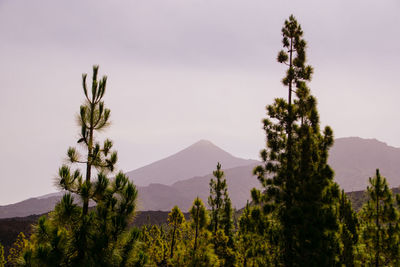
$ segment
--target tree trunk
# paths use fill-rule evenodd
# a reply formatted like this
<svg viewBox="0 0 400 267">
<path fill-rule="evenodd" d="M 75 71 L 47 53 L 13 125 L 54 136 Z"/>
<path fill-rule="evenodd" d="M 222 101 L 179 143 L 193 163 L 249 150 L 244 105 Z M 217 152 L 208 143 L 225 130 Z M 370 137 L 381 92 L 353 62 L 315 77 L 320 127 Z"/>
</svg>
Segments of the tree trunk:
<svg viewBox="0 0 400 267">
<path fill-rule="evenodd" d="M 88 148 L 87 163 L 86 178 L 86 182 L 89 186 L 90 182 L 91 176 L 91 171 L 93 155 L 92 156 L 93 150 L 93 139 L 94 121 L 93 123 L 94 117 L 94 111 L 95 105 L 91 102 L 90 109 L 90 120 L 89 135 Z M 85 215 L 88 213 L 89 198 L 84 198 L 83 209 L 82 214 Z M 94 103 L 94 98 L 93 101 Z"/>
<path fill-rule="evenodd" d="M 197 248 L 198 231 L 199 221 L 199 207 L 196 212 L 196 216 L 197 220 L 196 222 L 195 237 L 194 247 L 193 254 L 194 255 Z"/>
<path fill-rule="evenodd" d="M 175 223 L 174 228 L 171 244 L 171 251 L 170 258 L 173 258 L 173 250 L 175 241 L 176 225 Z"/>
<path fill-rule="evenodd" d="M 375 266 L 378 267 L 379 265 L 379 255 L 380 247 L 379 237 L 380 233 L 379 216 L 379 198 L 377 195 L 376 212 L 376 224 L 377 228 L 376 243 L 376 253 Z"/>
</svg>

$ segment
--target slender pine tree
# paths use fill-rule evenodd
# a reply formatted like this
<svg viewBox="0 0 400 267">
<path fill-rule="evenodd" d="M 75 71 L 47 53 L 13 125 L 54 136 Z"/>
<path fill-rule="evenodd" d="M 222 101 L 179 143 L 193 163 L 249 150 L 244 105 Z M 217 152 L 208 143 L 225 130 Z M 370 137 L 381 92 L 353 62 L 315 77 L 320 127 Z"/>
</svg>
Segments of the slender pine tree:
<svg viewBox="0 0 400 267">
<path fill-rule="evenodd" d="M 316 99 L 311 94 L 306 82 L 311 79 L 312 67 L 306 65 L 306 42 L 303 38 L 303 32 L 295 17 L 291 16 L 286 20 L 282 30 L 284 50 L 280 51 L 277 58 L 278 62 L 286 64 L 288 68 L 286 75 L 281 82 L 288 87 L 288 101 L 281 98 L 276 99 L 274 104 L 266 106 L 268 118 L 263 120 L 264 128 L 266 135 L 266 149 L 260 152 L 264 165 L 256 167 L 254 171 L 264 188 L 260 201 L 263 205 L 263 211 L 268 214 L 274 211 L 280 224 L 280 239 L 282 259 L 281 264 L 285 266 L 332 266 L 336 263 L 339 247 L 336 233 L 338 226 L 335 209 L 339 193 L 338 186 L 333 183 L 333 172 L 327 163 L 329 149 L 333 143 L 333 134 L 331 128 L 327 127 L 321 132 L 319 124 L 319 117 L 316 104 Z"/>
<path fill-rule="evenodd" d="M 208 199 L 208 203 L 211 210 L 211 216 L 210 229 L 215 236 L 218 229 L 223 228 L 227 236 L 229 236 L 233 226 L 232 215 L 232 208 L 231 201 L 229 197 L 227 184 L 224 173 L 221 168 L 221 164 L 217 162 L 217 169 L 213 172 L 214 178 L 211 179 L 209 184 L 210 188 L 210 194 Z"/>
<path fill-rule="evenodd" d="M 173 258 L 175 245 L 178 232 L 182 226 L 182 225 L 185 221 L 185 218 L 178 206 L 174 206 L 170 213 L 168 215 L 168 223 L 171 227 L 172 228 L 171 232 L 171 237 L 170 254 L 170 258 Z"/>
<path fill-rule="evenodd" d="M 91 91 L 87 90 L 86 79 L 87 75 L 83 74 L 83 90 L 85 98 L 85 102 L 80 108 L 78 119 L 81 135 L 78 141 L 83 149 L 83 155 L 75 148 L 69 147 L 67 154 L 70 165 L 65 164 L 60 168 L 56 182 L 57 186 L 67 192 L 48 217 L 41 217 L 30 239 L 30 244 L 23 257 L 27 266 L 122 266 L 131 264 L 131 253 L 138 238 L 136 229 L 127 230 L 128 225 L 133 219 L 136 207 L 137 190 L 134 184 L 121 172 L 117 173 L 112 180 L 107 176 L 114 173 L 114 167 L 117 161 L 117 153 L 112 150 L 113 143 L 107 138 L 101 146 L 96 140 L 95 133 L 105 129 L 109 124 L 110 110 L 106 108 L 102 100 L 105 93 L 107 77 L 97 80 L 98 72 L 98 66 L 94 66 Z M 86 167 L 84 179 L 79 168 L 71 169 L 77 164 L 82 164 Z M 75 196 L 79 198 L 82 206 L 78 205 L 74 200 Z M 89 210 L 89 201 L 94 204 L 94 208 Z"/>
<path fill-rule="evenodd" d="M 198 238 L 201 231 L 207 226 L 208 222 L 208 217 L 206 209 L 201 199 L 197 197 L 196 197 L 191 208 L 189 212 L 193 221 L 193 226 L 195 230 L 195 236 L 193 250 L 193 256 L 196 252 L 198 242 Z"/>
<path fill-rule="evenodd" d="M 80 155 L 76 148 L 70 147 L 67 152 L 68 158 L 71 163 L 80 163 L 86 165 L 85 180 L 75 184 L 75 179 L 81 179 L 80 173 L 74 173 L 73 177 L 69 176 L 69 168 L 66 164 L 59 170 L 60 177 L 59 186 L 63 189 L 79 194 L 83 201 L 82 215 L 88 214 L 89 200 L 96 197 L 96 193 L 92 189 L 93 185 L 91 181 L 93 172 L 92 169 L 96 168 L 102 176 L 99 178 L 99 182 L 102 183 L 98 189 L 103 189 L 106 177 L 103 175 L 108 172 L 112 172 L 117 161 L 117 152 L 111 151 L 113 143 L 108 138 L 104 142 L 103 147 L 95 140 L 95 133 L 103 130 L 109 126 L 110 110 L 106 108 L 102 99 L 106 90 L 107 77 L 103 75 L 102 79 L 98 80 L 98 66 L 94 66 L 93 69 L 91 92 L 88 92 L 87 85 L 87 74 L 82 74 L 82 84 L 85 97 L 85 103 L 80 106 L 80 111 L 78 121 L 81 128 L 80 138 L 77 142 L 83 144 L 85 149 L 84 157 Z"/>
<path fill-rule="evenodd" d="M 210 194 L 208 199 L 208 203 L 211 209 L 211 217 L 210 230 L 215 234 L 218 229 L 222 214 L 223 203 L 224 199 L 223 198 L 224 194 L 227 190 L 226 180 L 224 178 L 224 173 L 221 169 L 221 164 L 217 162 L 217 169 L 213 173 L 215 179 L 212 178 L 209 183 L 210 187 Z"/>
<path fill-rule="evenodd" d="M 20 232 L 17 237 L 15 241 L 12 245 L 9 251 L 7 258 L 8 265 L 13 266 L 17 266 L 19 261 L 23 254 L 23 252 L 26 248 L 28 244 L 28 240 L 26 238 L 24 233 L 22 232 Z"/>
<path fill-rule="evenodd" d="M 379 169 L 377 169 L 375 177 L 369 179 L 370 186 L 368 186 L 367 191 L 369 198 L 368 202 L 363 207 L 360 214 L 362 219 L 362 242 L 365 246 L 367 251 L 366 256 L 372 255 L 366 259 L 366 264 L 370 266 L 396 266 L 400 263 L 399 246 L 399 237 L 400 233 L 399 228 L 399 214 L 395 206 L 391 191 L 385 178 L 380 175 Z"/>
</svg>

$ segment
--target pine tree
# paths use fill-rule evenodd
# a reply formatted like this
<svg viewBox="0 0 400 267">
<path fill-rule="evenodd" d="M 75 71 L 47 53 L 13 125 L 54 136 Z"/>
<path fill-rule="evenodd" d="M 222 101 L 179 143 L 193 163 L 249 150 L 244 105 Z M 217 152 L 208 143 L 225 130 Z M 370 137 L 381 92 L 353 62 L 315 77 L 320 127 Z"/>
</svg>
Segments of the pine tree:
<svg viewBox="0 0 400 267">
<path fill-rule="evenodd" d="M 230 241 L 228 236 L 226 236 L 224 230 L 220 229 L 219 229 L 216 234 L 213 241 L 214 245 L 215 253 L 218 257 L 220 261 L 220 266 L 230 267 L 232 266 L 236 266 L 236 255 L 234 250 L 235 248 L 234 247 L 230 245 Z"/>
<path fill-rule="evenodd" d="M 233 232 L 234 228 L 233 219 L 233 214 L 232 203 L 227 192 L 226 193 L 224 199 L 224 203 L 222 213 L 221 225 L 225 235 L 228 237 L 230 246 L 233 246 Z"/>
<path fill-rule="evenodd" d="M 350 267 L 355 266 L 356 258 L 356 249 L 359 238 L 358 237 L 358 232 L 359 224 L 356 212 L 352 209 L 351 202 L 346 196 L 343 189 L 340 196 L 338 207 L 340 227 L 340 239 L 342 244 L 340 254 L 339 261 L 339 265 L 347 266 Z"/>
<path fill-rule="evenodd" d="M 23 255 L 23 251 L 27 248 L 28 242 L 23 232 L 20 232 L 17 237 L 17 238 L 11 247 L 9 251 L 9 255 L 7 257 L 8 264 L 12 266 L 17 266 L 19 258 Z"/>
<path fill-rule="evenodd" d="M 226 181 L 224 178 L 224 173 L 221 169 L 221 163 L 217 163 L 217 169 L 212 173 L 216 179 L 211 179 L 209 184 L 210 186 L 210 195 L 208 199 L 208 203 L 211 209 L 211 221 L 210 226 L 213 233 L 215 234 L 218 229 L 221 218 L 221 213 L 223 206 L 223 195 L 227 190 Z"/>
<path fill-rule="evenodd" d="M 333 143 L 333 132 L 328 126 L 321 133 L 315 97 L 311 95 L 306 83 L 311 79 L 312 67 L 306 65 L 306 41 L 302 38 L 303 32 L 300 26 L 294 17 L 290 15 L 282 30 L 284 50 L 280 51 L 277 58 L 278 62 L 286 64 L 288 68 L 286 75 L 281 82 L 288 87 L 288 102 L 281 98 L 276 99 L 274 104 L 266 106 L 268 118 L 263 120 L 264 128 L 266 135 L 266 148 L 261 153 L 261 157 L 265 164 L 255 168 L 254 172 L 265 189 L 260 201 L 266 214 L 275 213 L 280 224 L 280 241 L 282 257 L 282 266 L 331 266 L 335 264 L 338 251 L 338 242 L 336 236 L 336 232 L 338 228 L 335 211 L 335 207 L 339 193 L 338 186 L 333 183 L 333 172 L 327 163 L 329 149 Z M 292 93 L 297 97 L 293 99 Z"/>
<path fill-rule="evenodd" d="M 214 246 L 223 266 L 233 265 L 235 261 L 235 254 L 227 249 L 234 249 L 233 232 L 233 213 L 231 201 L 228 192 L 227 184 L 224 173 L 221 169 L 221 164 L 217 162 L 217 169 L 213 173 L 215 179 L 211 179 L 209 184 L 210 188 L 210 194 L 208 199 L 208 203 L 211 209 L 211 218 L 210 229 L 214 236 Z M 219 233 L 218 232 L 221 228 L 223 234 Z M 219 234 L 217 239 L 217 232 Z M 227 244 L 225 241 L 227 239 Z"/>
<path fill-rule="evenodd" d="M 195 236 L 193 250 L 193 255 L 195 255 L 197 247 L 198 242 L 198 238 L 201 231 L 207 226 L 208 222 L 208 218 L 206 209 L 201 199 L 197 197 L 196 197 L 191 208 L 189 212 L 193 221 L 193 225 L 195 229 Z"/>
<path fill-rule="evenodd" d="M 209 184 L 210 188 L 210 194 L 208 199 L 208 203 L 211 209 L 211 217 L 210 228 L 214 235 L 215 235 L 218 229 L 223 228 L 227 236 L 231 236 L 230 232 L 231 232 L 233 226 L 232 215 L 232 208 L 231 201 L 229 197 L 227 185 L 224 173 L 221 169 L 221 164 L 217 163 L 217 169 L 213 173 L 215 179 L 211 179 Z"/>
<path fill-rule="evenodd" d="M 150 229 L 148 235 L 149 233 L 147 240 L 145 241 L 147 246 L 148 246 L 148 251 L 147 253 L 152 260 L 157 264 L 162 262 L 165 261 L 166 251 L 165 252 L 166 245 L 163 239 L 163 233 L 162 228 L 160 229 L 157 225 L 153 225 Z"/>
<path fill-rule="evenodd" d="M 75 148 L 69 147 L 67 154 L 70 165 L 64 164 L 58 171 L 59 176 L 56 182 L 57 186 L 67 192 L 48 217 L 41 217 L 30 239 L 30 248 L 24 253 L 25 264 L 29 266 L 58 266 L 62 265 L 75 266 L 108 266 L 117 265 L 122 266 L 131 264 L 131 254 L 139 237 L 136 229 L 127 230 L 128 224 L 132 221 L 136 207 L 137 190 L 134 184 L 121 172 L 117 173 L 113 179 L 107 177 L 115 172 L 114 167 L 117 161 L 117 153 L 112 150 L 113 143 L 107 138 L 101 146 L 96 140 L 95 133 L 105 129 L 109 124 L 110 110 L 106 108 L 102 100 L 105 93 L 107 80 L 105 76 L 98 81 L 98 66 L 93 66 L 93 74 L 91 92 L 87 90 L 86 79 L 87 75 L 83 74 L 83 89 L 85 97 L 85 103 L 81 106 L 78 121 L 81 128 L 79 142 L 84 149 L 84 156 Z M 79 169 L 72 170 L 72 165 L 82 164 L 86 167 L 84 179 Z M 77 195 L 83 206 L 78 205 L 74 200 Z M 89 201 L 96 204 L 93 209 L 89 210 Z"/>
<path fill-rule="evenodd" d="M 233 221 L 232 216 L 233 218 L 233 212 L 230 198 L 226 192 L 224 199 L 224 203 L 222 213 L 222 218 L 220 222 L 220 228 L 215 235 L 214 244 L 215 249 L 218 256 L 221 262 L 221 266 L 227 266 L 225 267 L 235 266 L 236 262 L 236 255 L 235 250 L 236 248 L 234 240 L 234 234 L 233 232 L 234 228 Z"/>
<path fill-rule="evenodd" d="M 252 234 L 254 225 L 251 219 L 251 212 L 249 203 L 247 202 L 242 214 L 239 219 L 238 226 L 238 239 L 237 244 L 239 260 L 242 266 L 247 267 L 248 263 L 253 255 L 251 247 L 257 242 L 258 243 L 255 239 Z"/>
<path fill-rule="evenodd" d="M 170 250 L 170 258 L 173 258 L 174 253 L 174 249 L 178 232 L 182 226 L 182 225 L 185 221 L 185 218 L 178 206 L 174 206 L 170 213 L 168 215 L 168 223 L 172 228 L 172 232 Z"/>
<path fill-rule="evenodd" d="M 251 207 L 249 203 L 247 203 L 239 220 L 236 248 L 238 251 L 238 255 L 237 255 L 239 266 L 281 266 L 280 259 L 280 248 L 277 241 L 279 237 L 279 232 L 277 228 L 277 224 L 273 214 L 266 215 L 262 210 L 263 206 L 256 199 Z M 255 190 L 251 191 L 254 195 Z"/>
<path fill-rule="evenodd" d="M 370 186 L 368 186 L 367 190 L 369 198 L 368 202 L 364 205 L 361 211 L 361 217 L 363 221 L 362 238 L 367 251 L 366 255 L 374 255 L 366 259 L 366 265 L 381 266 L 396 266 L 400 263 L 399 246 L 399 237 L 400 233 L 399 228 L 399 215 L 394 203 L 391 190 L 390 190 L 385 178 L 381 176 L 379 171 L 377 168 L 375 177 L 369 179 Z"/>
<path fill-rule="evenodd" d="M 70 147 L 67 153 L 70 163 L 80 163 L 86 165 L 85 179 L 82 183 L 80 172 L 76 173 L 71 177 L 68 166 L 64 164 L 59 173 L 60 177 L 59 186 L 63 189 L 79 194 L 83 201 L 82 215 L 88 214 L 89 200 L 96 197 L 96 193 L 102 193 L 93 191 L 92 174 L 92 169 L 95 168 L 100 171 L 98 178 L 98 187 L 93 189 L 104 190 L 106 178 L 104 175 L 108 172 L 112 172 L 117 161 L 117 153 L 111 151 L 113 143 L 108 139 L 104 140 L 103 148 L 95 139 L 95 132 L 102 131 L 109 126 L 110 110 L 105 107 L 102 99 L 105 93 L 107 80 L 106 75 L 99 80 L 97 79 L 99 66 L 93 66 L 93 72 L 91 93 L 88 92 L 86 80 L 88 74 L 82 74 L 82 84 L 85 97 L 85 103 L 80 106 L 80 112 L 78 121 L 81 127 L 80 138 L 77 142 L 84 145 L 86 150 L 83 158 L 74 147 Z"/>
</svg>

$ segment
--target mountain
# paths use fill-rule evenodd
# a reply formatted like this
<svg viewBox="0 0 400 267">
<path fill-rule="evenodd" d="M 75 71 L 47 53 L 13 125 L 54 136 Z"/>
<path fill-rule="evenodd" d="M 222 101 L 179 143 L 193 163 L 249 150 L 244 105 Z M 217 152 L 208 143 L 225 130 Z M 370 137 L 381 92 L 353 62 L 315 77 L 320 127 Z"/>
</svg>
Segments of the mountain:
<svg viewBox="0 0 400 267">
<path fill-rule="evenodd" d="M 230 189 L 233 205 L 239 207 L 244 206 L 245 202 L 249 195 L 250 186 L 258 183 L 255 178 L 250 182 L 247 181 L 251 175 L 252 168 L 258 161 L 238 158 L 233 156 L 215 145 L 209 141 L 202 140 L 173 155 L 143 167 L 127 173 L 138 187 L 139 195 L 138 206 L 140 210 L 169 210 L 175 205 L 186 207 L 182 210 L 187 210 L 196 196 L 203 196 L 203 200 L 207 203 L 207 196 L 209 192 L 208 184 L 211 177 L 210 173 L 216 168 L 217 162 L 220 162 L 224 170 L 239 167 L 235 170 L 229 171 L 228 183 L 232 183 L 229 180 L 238 181 L 238 186 L 233 181 Z M 58 192 L 35 198 L 31 198 L 11 205 L 0 206 L 0 218 L 22 217 L 37 214 L 42 214 L 51 211 L 55 205 L 61 198 L 63 194 Z M 234 175 L 236 171 L 239 175 Z"/>
<path fill-rule="evenodd" d="M 151 184 L 147 186 L 138 186 L 138 209 L 142 211 L 154 210 L 167 211 L 171 210 L 177 204 L 182 211 L 188 211 L 195 197 L 200 196 L 206 205 L 209 193 L 209 182 L 213 175 L 208 173 L 208 175 L 195 177 L 177 182 L 171 185 L 155 184 Z M 260 187 L 258 180 L 252 174 L 252 170 L 256 164 L 253 164 L 224 170 L 228 185 L 228 189 L 233 207 L 242 208 L 250 198 L 250 190 L 254 187 Z M 0 218 L 23 217 L 36 214 L 42 214 L 53 210 L 55 205 L 61 198 L 64 193 L 58 192 L 35 198 L 31 198 L 18 203 L 4 206 L 0 206 Z"/>
<path fill-rule="evenodd" d="M 209 181 L 213 177 L 211 173 L 215 168 L 216 162 L 221 162 L 228 182 L 228 189 L 234 207 L 239 209 L 245 205 L 246 200 L 250 198 L 250 189 L 259 186 L 259 182 L 252 175 L 252 169 L 258 162 L 254 160 L 246 160 L 235 157 L 217 147 L 210 142 L 202 140 L 174 155 L 128 173 L 128 174 L 138 186 L 139 193 L 138 206 L 139 210 L 161 210 L 166 211 L 177 205 L 184 211 L 188 210 L 194 198 L 199 195 L 206 204 L 209 191 Z M 364 139 L 356 137 L 337 138 L 333 147 L 330 151 L 329 163 L 335 172 L 335 179 L 346 192 L 364 190 L 368 183 L 368 178 L 375 174 L 375 169 L 379 168 L 381 172 L 387 179 L 391 187 L 396 187 L 400 185 L 400 148 L 392 147 L 375 139 Z M 61 197 L 62 193 L 55 193 L 36 198 L 32 198 L 15 204 L 0 206 L 0 218 L 20 217 L 48 212 L 53 209 L 55 204 Z M 166 182 L 162 182 L 165 177 Z"/>
<path fill-rule="evenodd" d="M 335 140 L 335 144 L 330 151 L 329 163 L 335 172 L 335 179 L 338 183 L 346 192 L 362 190 L 365 190 L 368 184 L 368 178 L 374 176 L 377 168 L 379 168 L 382 175 L 386 177 L 390 187 L 396 187 L 400 185 L 400 148 L 395 148 L 375 139 L 364 139 L 357 137 L 348 137 L 346 138 L 339 138 Z"/>
<path fill-rule="evenodd" d="M 65 192 L 56 192 L 34 198 L 30 198 L 26 200 L 13 204 L 8 205 L 0 206 L 0 219 L 7 218 L 20 217 L 24 217 L 32 215 L 37 215 L 41 214 L 46 213 L 54 209 L 54 207 L 61 199 Z M 77 195 L 73 194 L 74 198 L 74 203 L 81 205 L 82 203 Z M 89 207 L 93 207 L 95 204 L 95 202 L 91 201 L 89 203 Z"/>
<path fill-rule="evenodd" d="M 215 145 L 209 141 L 205 140 L 201 140 L 185 149 L 173 155 L 140 168 L 126 173 L 134 182 L 137 186 L 145 186 L 156 183 L 167 185 L 171 185 L 175 182 L 197 176 L 203 176 L 209 174 L 215 169 L 218 161 L 226 169 L 253 164 L 258 161 L 252 160 L 248 160 L 235 157 Z"/>
<path fill-rule="evenodd" d="M 32 198 L 13 204 L 2 206 L 0 206 L 0 218 L 24 217 L 26 216 L 33 215 L 42 214 L 48 212 L 52 210 L 56 204 L 61 198 L 61 194 L 57 193 L 55 196 L 51 196 L 47 198 L 40 197 L 38 198 Z"/>
<path fill-rule="evenodd" d="M 194 199 L 198 196 L 201 198 L 206 205 L 209 194 L 209 185 L 210 179 L 214 177 L 211 173 L 207 175 L 195 177 L 177 182 L 171 185 L 151 184 L 145 187 L 139 187 L 139 196 L 138 205 L 141 210 L 170 210 L 177 204 L 182 211 L 188 211 L 191 206 Z M 247 200 L 251 200 L 250 190 L 255 187 L 259 188 L 260 184 L 254 175 L 252 175 L 252 171 L 256 164 L 244 166 L 228 169 L 224 169 L 225 177 L 227 181 L 229 195 L 232 201 L 232 205 L 238 209 L 239 209 L 245 206 Z"/>
</svg>

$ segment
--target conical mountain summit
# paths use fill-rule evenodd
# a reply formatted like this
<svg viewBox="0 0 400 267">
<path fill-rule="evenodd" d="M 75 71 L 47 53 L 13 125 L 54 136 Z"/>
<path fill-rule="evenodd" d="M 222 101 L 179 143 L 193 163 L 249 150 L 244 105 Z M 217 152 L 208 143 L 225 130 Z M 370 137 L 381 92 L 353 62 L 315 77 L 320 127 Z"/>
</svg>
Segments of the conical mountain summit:
<svg viewBox="0 0 400 267">
<path fill-rule="evenodd" d="M 146 186 L 153 183 L 158 183 L 166 185 L 170 185 L 178 181 L 192 177 L 199 176 L 203 176 L 212 173 L 219 161 L 225 170 L 226 169 L 242 166 L 250 165 L 258 162 L 254 160 L 248 160 L 235 157 L 207 140 L 201 140 L 188 147 L 168 157 L 132 171 L 126 173 L 133 181 L 137 186 Z"/>
</svg>

